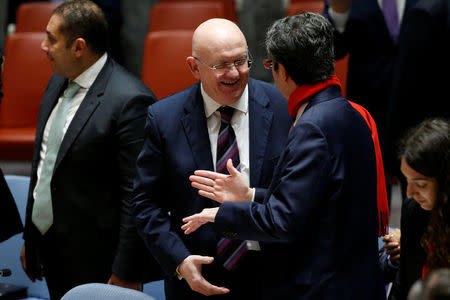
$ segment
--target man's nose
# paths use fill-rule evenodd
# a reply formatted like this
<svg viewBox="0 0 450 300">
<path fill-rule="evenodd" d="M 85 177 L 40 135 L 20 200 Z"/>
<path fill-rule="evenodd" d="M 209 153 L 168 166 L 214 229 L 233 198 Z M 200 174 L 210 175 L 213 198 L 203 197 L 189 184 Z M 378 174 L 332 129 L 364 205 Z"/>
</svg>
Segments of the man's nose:
<svg viewBox="0 0 450 300">
<path fill-rule="evenodd" d="M 41 50 L 45 52 L 49 51 L 48 50 L 48 47 L 46 41 L 46 39 L 44 39 L 41 43 Z"/>
</svg>

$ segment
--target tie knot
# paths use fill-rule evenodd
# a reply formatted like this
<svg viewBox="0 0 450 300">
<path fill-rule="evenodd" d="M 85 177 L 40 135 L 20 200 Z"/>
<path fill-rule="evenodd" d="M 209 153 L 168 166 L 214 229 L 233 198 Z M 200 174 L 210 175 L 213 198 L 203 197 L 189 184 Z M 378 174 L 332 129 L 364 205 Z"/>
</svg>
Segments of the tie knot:
<svg viewBox="0 0 450 300">
<path fill-rule="evenodd" d="M 80 89 L 80 85 L 73 81 L 71 81 L 68 86 L 65 90 L 63 94 L 64 98 L 68 98 L 69 99 L 73 97 L 78 91 Z"/>
<path fill-rule="evenodd" d="M 233 107 L 227 106 L 223 106 L 218 109 L 219 113 L 220 111 L 221 117 L 223 122 L 230 123 L 230 121 L 234 112 L 235 109 Z"/>
</svg>

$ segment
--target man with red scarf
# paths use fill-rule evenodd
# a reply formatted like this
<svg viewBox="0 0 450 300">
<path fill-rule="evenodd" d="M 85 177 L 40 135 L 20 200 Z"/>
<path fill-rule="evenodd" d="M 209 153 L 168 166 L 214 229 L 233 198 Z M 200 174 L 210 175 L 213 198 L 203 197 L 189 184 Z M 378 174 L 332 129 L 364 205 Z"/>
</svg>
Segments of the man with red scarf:
<svg viewBox="0 0 450 300">
<path fill-rule="evenodd" d="M 321 14 L 303 13 L 276 21 L 266 33 L 266 47 L 269 57 L 264 63 L 272 72 L 276 86 L 288 100 L 289 112 L 295 122 L 290 131 L 287 143 L 276 168 L 268 190 L 247 187 L 230 160 L 227 165 L 230 175 L 220 174 L 208 171 L 197 171 L 190 179 L 201 195 L 222 203 L 219 207 L 206 209 L 195 215 L 182 219 L 186 224 L 182 226 L 187 235 L 205 223 L 213 221 L 215 230 L 229 237 L 260 241 L 264 260 L 263 293 L 265 299 L 368 299 L 378 300 L 386 297 L 382 276 L 377 261 L 377 236 L 386 232 L 388 212 L 381 157 L 375 124 L 369 113 L 362 107 L 348 101 L 342 96 L 338 78 L 334 75 L 333 30 L 331 25 Z"/>
</svg>

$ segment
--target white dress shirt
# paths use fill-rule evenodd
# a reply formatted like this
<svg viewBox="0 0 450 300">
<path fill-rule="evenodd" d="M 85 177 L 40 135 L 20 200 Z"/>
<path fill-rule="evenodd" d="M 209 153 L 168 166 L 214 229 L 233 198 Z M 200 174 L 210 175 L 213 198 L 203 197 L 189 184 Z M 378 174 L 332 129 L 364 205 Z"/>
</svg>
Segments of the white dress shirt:
<svg viewBox="0 0 450 300">
<path fill-rule="evenodd" d="M 249 147 L 249 124 L 248 101 L 248 85 L 247 85 L 239 100 L 229 106 L 234 108 L 235 110 L 231 119 L 230 123 L 235 133 L 237 144 L 238 144 L 241 173 L 246 181 L 247 185 L 250 185 L 250 170 Z M 203 98 L 205 113 L 207 120 L 207 124 L 213 163 L 214 165 L 214 170 L 216 170 L 217 150 L 217 141 L 221 124 L 221 114 L 216 110 L 222 106 L 208 95 L 201 84 L 201 93 Z M 259 251 L 260 247 L 258 241 L 247 241 L 247 246 L 249 250 L 254 250 Z"/>
<path fill-rule="evenodd" d="M 63 138 L 68 128 L 78 109 L 86 95 L 89 89 L 106 63 L 107 57 L 106 52 L 102 57 L 98 59 L 95 63 L 78 76 L 74 80 L 80 87 L 79 91 L 73 96 L 71 105 L 70 105 L 65 124 L 63 130 Z M 33 197 L 36 198 L 36 188 L 40 179 L 40 175 L 42 170 L 42 166 L 46 153 L 48 139 L 49 133 L 54 116 L 63 98 L 61 94 L 47 121 L 44 131 L 41 145 L 40 154 L 40 159 L 37 170 L 37 182 L 35 188 L 33 192 Z"/>
<path fill-rule="evenodd" d="M 231 105 L 229 106 L 235 109 L 230 123 L 235 133 L 238 146 L 241 171 L 248 185 L 250 184 L 249 144 L 249 125 L 248 102 L 248 87 L 247 85 L 242 94 L 240 99 Z M 201 84 L 201 93 L 203 98 L 205 113 L 207 120 L 207 125 L 214 168 L 216 171 L 217 149 L 217 141 L 221 124 L 221 114 L 216 110 L 222 106 L 210 97 L 204 90 Z"/>
</svg>

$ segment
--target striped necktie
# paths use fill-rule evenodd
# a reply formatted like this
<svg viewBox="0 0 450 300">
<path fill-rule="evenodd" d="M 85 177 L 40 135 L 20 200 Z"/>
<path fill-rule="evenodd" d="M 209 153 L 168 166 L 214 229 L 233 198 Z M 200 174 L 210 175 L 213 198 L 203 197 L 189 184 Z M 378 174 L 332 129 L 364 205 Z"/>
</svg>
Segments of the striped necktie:
<svg viewBox="0 0 450 300">
<path fill-rule="evenodd" d="M 221 114 L 221 123 L 217 145 L 217 156 L 216 171 L 220 173 L 229 174 L 226 165 L 228 159 L 232 159 L 234 167 L 240 170 L 240 164 L 239 151 L 235 134 L 230 122 L 234 111 L 234 108 L 226 106 L 218 109 Z M 222 238 L 217 245 L 217 258 L 227 270 L 232 271 L 236 267 L 238 262 L 248 250 L 246 241 L 236 239 Z"/>
</svg>

